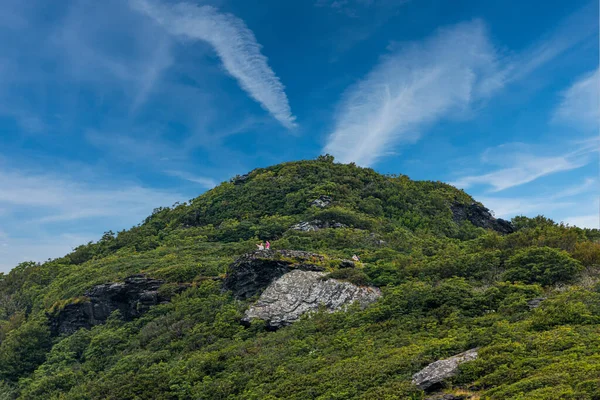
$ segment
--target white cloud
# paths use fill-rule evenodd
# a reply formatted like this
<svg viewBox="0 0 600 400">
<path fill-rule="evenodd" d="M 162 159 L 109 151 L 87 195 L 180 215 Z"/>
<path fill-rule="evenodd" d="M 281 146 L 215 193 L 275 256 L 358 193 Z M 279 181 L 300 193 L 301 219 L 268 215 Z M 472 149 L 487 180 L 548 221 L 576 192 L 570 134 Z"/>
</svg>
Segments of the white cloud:
<svg viewBox="0 0 600 400">
<path fill-rule="evenodd" d="M 125 215 L 132 224 L 138 222 L 152 211 L 156 207 L 162 205 L 169 205 L 181 200 L 183 196 L 163 191 L 143 187 L 125 182 L 116 182 L 108 186 L 93 182 L 82 182 L 59 176 L 40 174 L 27 174 L 15 171 L 0 171 L 0 206 L 7 208 L 15 213 L 26 210 L 29 216 L 21 219 L 46 223 L 50 222 L 74 220 L 96 217 L 121 217 Z"/>
<path fill-rule="evenodd" d="M 371 165 L 393 145 L 403 141 L 415 140 L 423 126 L 464 110 L 473 102 L 483 98 L 503 85 L 498 71 L 495 51 L 488 39 L 483 24 L 479 21 L 473 21 L 441 30 L 423 42 L 409 44 L 382 58 L 381 62 L 369 73 L 367 77 L 350 88 L 345 95 L 335 119 L 335 129 L 328 139 L 325 152 L 333 154 L 342 162 L 353 161 L 361 165 Z"/>
<path fill-rule="evenodd" d="M 555 113 L 554 120 L 588 128 L 595 130 L 600 126 L 600 69 L 588 74 L 573 84 L 563 95 L 562 101 Z"/>
<path fill-rule="evenodd" d="M 455 186 L 464 189 L 477 185 L 492 186 L 491 192 L 496 192 L 531 182 L 545 176 L 582 167 L 590 162 L 589 153 L 596 150 L 586 141 L 576 149 L 564 154 L 548 156 L 536 155 L 531 146 L 520 143 L 507 144 L 486 150 L 482 156 L 482 163 L 497 165 L 503 167 L 494 171 L 479 175 L 464 176 L 450 183 Z"/>
<path fill-rule="evenodd" d="M 166 174 L 195 183 L 199 184 L 201 187 L 205 188 L 210 189 L 216 186 L 217 182 L 213 179 L 208 177 L 198 176 L 193 175 L 183 171 L 170 170 L 165 172 Z"/>
<path fill-rule="evenodd" d="M 553 194 L 552 198 L 564 198 L 569 197 L 576 196 L 581 194 L 590 192 L 592 189 L 596 189 L 598 184 L 598 180 L 594 178 L 586 178 L 581 184 L 572 186 L 559 191 L 554 195 Z"/>
<path fill-rule="evenodd" d="M 106 0 L 100 3 L 77 1 L 71 3 L 66 16 L 52 34 L 47 38 L 42 39 L 52 46 L 48 49 L 50 54 L 60 56 L 61 67 L 60 71 L 66 75 L 65 79 L 88 83 L 96 83 L 95 91 L 98 95 L 107 91 L 113 95 L 116 82 L 119 86 L 119 91 L 124 91 L 131 99 L 130 111 L 134 112 L 148 100 L 162 75 L 173 63 L 171 52 L 171 39 L 169 35 L 126 6 L 119 0 Z M 115 51 L 114 41 L 127 46 L 128 52 Z"/>
<path fill-rule="evenodd" d="M 296 127 L 295 118 L 292 113 L 282 84 L 268 64 L 267 59 L 261 52 L 261 46 L 257 41 L 253 33 L 242 20 L 232 15 L 219 12 L 216 8 L 207 5 L 201 6 L 186 3 L 182 3 L 172 6 L 146 0 L 131 0 L 132 6 L 137 10 L 149 16 L 162 26 L 170 33 L 175 36 L 205 41 L 211 44 L 219 56 L 225 68 L 239 83 L 243 89 L 285 127 L 290 128 Z"/>
<path fill-rule="evenodd" d="M 594 39 L 597 44 L 598 24 L 598 15 L 597 6 L 592 2 L 589 3 L 564 19 L 550 34 L 546 35 L 538 41 L 530 46 L 512 59 L 507 61 L 506 69 L 508 73 L 508 80 L 518 80 L 524 78 L 541 67 L 589 39 Z"/>
<path fill-rule="evenodd" d="M 593 214 L 578 216 L 568 217 L 562 220 L 566 224 L 568 224 L 572 226 L 576 226 L 581 228 L 600 229 L 600 217 L 598 213 Z"/>
<path fill-rule="evenodd" d="M 521 197 L 523 198 L 513 197 L 508 198 L 500 197 L 491 197 L 483 196 L 476 199 L 493 211 L 496 217 L 509 218 L 519 215 L 534 215 L 543 214 L 547 216 L 554 211 L 562 209 L 569 209 L 575 206 L 577 202 L 571 201 L 557 201 L 539 197 Z"/>
<path fill-rule="evenodd" d="M 76 178 L 71 176 L 4 169 L 0 171 L 0 209 L 6 209 L 5 213 L 0 215 L 0 244 L 5 244 L 0 254 L 0 270 L 13 267 L 19 262 L 30 259 L 40 261 L 66 254 L 74 247 L 90 240 L 99 238 L 101 232 L 111 229 L 115 230 L 126 229 L 140 222 L 151 213 L 154 208 L 161 206 L 169 206 L 188 197 L 181 194 L 168 191 L 149 188 L 130 182 L 122 181 L 108 181 L 97 176 Z"/>
<path fill-rule="evenodd" d="M 76 247 L 98 238 L 92 236 L 63 234 L 57 235 L 45 235 L 41 237 L 23 239 L 23 238 L 0 237 L 0 272 L 7 272 L 20 263 L 26 261 L 32 261 L 41 262 L 66 255 Z"/>
<path fill-rule="evenodd" d="M 518 215 L 544 215 L 558 221 L 581 227 L 597 228 L 599 216 L 597 211 L 599 206 L 598 197 L 592 197 L 591 193 L 597 188 L 598 180 L 594 178 L 587 178 L 581 183 L 575 184 L 558 191 L 554 190 L 547 194 L 539 194 L 534 196 L 508 197 L 485 196 L 476 198 L 493 211 L 496 216 L 508 219 Z M 578 210 L 583 215 L 570 216 L 572 210 Z"/>
<path fill-rule="evenodd" d="M 495 93 L 507 84 L 524 79 L 546 64 L 597 35 L 597 12 L 591 3 L 564 20 L 557 29 L 517 55 L 501 56 L 490 42 L 482 23 L 477 21 L 457 25 L 440 31 L 426 40 L 408 45 L 382 58 L 381 62 L 362 80 L 350 87 L 342 99 L 335 121 L 334 131 L 329 135 L 324 151 L 333 154 L 342 162 L 353 161 L 362 165 L 372 165 L 383 155 L 392 154 L 394 145 L 417 140 L 428 124 L 453 116 Z M 337 1 L 330 4 L 343 8 L 349 2 Z"/>
</svg>

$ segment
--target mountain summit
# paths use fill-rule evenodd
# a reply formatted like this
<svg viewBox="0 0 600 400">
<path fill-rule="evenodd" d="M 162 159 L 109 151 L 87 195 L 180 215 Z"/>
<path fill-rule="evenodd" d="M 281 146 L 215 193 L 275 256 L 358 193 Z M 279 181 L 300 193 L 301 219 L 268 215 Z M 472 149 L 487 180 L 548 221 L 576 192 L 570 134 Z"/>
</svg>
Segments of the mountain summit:
<svg viewBox="0 0 600 400">
<path fill-rule="evenodd" d="M 337 163 L 328 155 L 315 160 L 291 162 L 254 170 L 222 184 L 187 203 L 157 209 L 139 225 L 116 234 L 107 231 L 99 241 L 82 245 L 63 257 L 40 264 L 27 261 L 0 278 L 0 399 L 525 399 L 600 399 L 600 283 L 600 232 L 561 225 L 543 217 L 516 217 L 511 222 L 495 218 L 487 208 L 464 192 L 442 182 L 414 181 L 405 176 L 384 176 L 371 169 Z"/>
</svg>

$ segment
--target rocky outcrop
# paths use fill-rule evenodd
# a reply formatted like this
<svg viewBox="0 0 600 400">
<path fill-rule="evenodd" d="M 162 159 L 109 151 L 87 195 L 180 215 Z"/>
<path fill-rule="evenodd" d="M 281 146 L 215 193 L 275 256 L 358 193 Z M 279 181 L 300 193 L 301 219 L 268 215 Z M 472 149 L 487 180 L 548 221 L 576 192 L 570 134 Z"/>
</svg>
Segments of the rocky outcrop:
<svg viewBox="0 0 600 400">
<path fill-rule="evenodd" d="M 310 205 L 313 206 L 320 208 L 324 208 L 330 205 L 332 201 L 332 199 L 330 196 L 322 195 L 320 197 L 312 201 L 311 201 Z"/>
<path fill-rule="evenodd" d="M 324 261 L 324 257 L 320 255 L 303 251 L 285 250 L 260 250 L 255 252 L 243 255 L 230 265 L 228 274 L 224 281 L 223 286 L 225 290 L 230 290 L 237 299 L 247 299 L 261 292 L 271 284 L 274 280 L 295 269 L 314 271 L 323 271 L 323 267 L 317 265 Z"/>
<path fill-rule="evenodd" d="M 527 301 L 527 305 L 530 309 L 534 309 L 539 307 L 544 300 L 546 300 L 546 297 L 539 297 Z"/>
<path fill-rule="evenodd" d="M 299 319 L 305 313 L 316 311 L 322 306 L 329 312 L 340 310 L 357 301 L 363 307 L 377 300 L 381 295 L 380 289 L 373 287 L 360 287 L 348 282 L 339 281 L 334 279 L 324 280 L 325 273 L 321 272 L 298 270 L 293 270 L 280 277 L 268 286 L 264 291 L 257 302 L 246 311 L 243 321 L 247 323 L 254 319 L 261 319 L 266 321 L 269 328 L 274 329 L 290 324 Z"/>
<path fill-rule="evenodd" d="M 159 288 L 165 283 L 161 280 L 149 278 L 143 275 L 134 275 L 127 278 L 122 282 L 108 283 L 95 286 L 84 294 L 84 300 L 68 304 L 61 309 L 48 315 L 50 323 L 51 332 L 55 335 L 64 334 L 71 334 L 81 328 L 90 328 L 96 325 L 103 324 L 114 311 L 119 310 L 123 320 L 131 320 L 141 315 L 152 306 L 170 301 L 169 295 L 160 293 Z M 179 292 L 185 288 L 183 285 L 179 287 Z"/>
<path fill-rule="evenodd" d="M 514 232 L 514 228 L 510 222 L 502 219 L 496 219 L 488 209 L 477 203 L 472 203 L 468 205 L 457 203 L 451 205 L 454 221 L 458 223 L 468 220 L 475 226 L 487 229 L 491 229 L 504 234 L 508 234 Z"/>
<path fill-rule="evenodd" d="M 330 222 L 318 220 L 314 220 L 312 221 L 305 221 L 294 225 L 289 229 L 296 230 L 306 232 L 317 231 L 322 229 L 333 228 L 337 229 L 346 227 L 346 225 L 336 222 Z"/>
<path fill-rule="evenodd" d="M 341 269 L 350 268 L 355 268 L 356 266 L 355 262 L 351 260 L 340 260 L 339 264 L 339 268 Z"/>
<path fill-rule="evenodd" d="M 475 348 L 446 359 L 440 360 L 430 364 L 420 371 L 413 375 L 412 379 L 412 383 L 422 390 L 427 390 L 437 386 L 445 380 L 454 376 L 458 373 L 459 366 L 463 363 L 477 359 L 479 349 Z"/>
<path fill-rule="evenodd" d="M 441 393 L 443 394 L 439 394 L 428 397 L 424 400 L 467 400 L 471 397 L 466 395 L 461 395 L 447 394 Z"/>
<path fill-rule="evenodd" d="M 242 175 L 237 175 L 229 181 L 235 185 L 243 184 L 244 183 L 249 179 L 250 175 L 250 173 Z"/>
</svg>

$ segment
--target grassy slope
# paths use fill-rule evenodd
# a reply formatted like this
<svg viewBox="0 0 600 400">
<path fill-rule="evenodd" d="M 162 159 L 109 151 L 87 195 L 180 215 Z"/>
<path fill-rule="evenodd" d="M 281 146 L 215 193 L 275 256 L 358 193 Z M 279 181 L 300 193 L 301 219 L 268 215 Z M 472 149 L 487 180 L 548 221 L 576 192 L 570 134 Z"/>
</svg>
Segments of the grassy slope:
<svg viewBox="0 0 600 400">
<path fill-rule="evenodd" d="M 0 280 L 0 399 L 22 398 L 57 399 L 237 399 L 384 399 L 423 398 L 423 393 L 410 386 L 410 376 L 429 362 L 481 345 L 481 358 L 465 367 L 453 384 L 488 399 L 600 399 L 600 288 L 597 277 L 600 249 L 597 232 L 559 226 L 543 218 L 514 220 L 520 230 L 506 237 L 465 224 L 454 224 L 449 206 L 452 202 L 469 203 L 473 200 L 465 193 L 440 182 L 414 182 L 405 177 L 384 177 L 371 170 L 322 160 L 288 163 L 253 171 L 242 184 L 226 183 L 183 205 L 157 210 L 141 225 L 115 235 L 108 232 L 99 242 L 81 246 L 66 257 L 42 264 L 24 263 Z M 276 332 L 265 332 L 260 322 L 245 330 L 238 322 L 247 304 L 237 303 L 210 278 L 224 275 L 235 256 L 254 249 L 254 242 L 269 238 L 274 248 L 304 249 L 336 257 L 360 254 L 369 280 L 383 289 L 384 299 L 367 309 L 334 314 L 319 314 Z M 81 295 L 88 287 L 141 272 L 171 282 L 190 282 L 194 285 L 170 304 L 158 306 L 136 321 L 124 323 L 116 316 L 105 325 L 67 337 L 51 338 L 47 331 L 45 312 Z M 341 222 L 350 227 L 305 233 L 287 230 L 294 223 L 317 218 Z M 323 211 L 308 204 L 319 195 L 331 195 L 335 203 Z M 548 297 L 540 308 L 530 311 L 525 301 L 542 295 Z"/>
</svg>

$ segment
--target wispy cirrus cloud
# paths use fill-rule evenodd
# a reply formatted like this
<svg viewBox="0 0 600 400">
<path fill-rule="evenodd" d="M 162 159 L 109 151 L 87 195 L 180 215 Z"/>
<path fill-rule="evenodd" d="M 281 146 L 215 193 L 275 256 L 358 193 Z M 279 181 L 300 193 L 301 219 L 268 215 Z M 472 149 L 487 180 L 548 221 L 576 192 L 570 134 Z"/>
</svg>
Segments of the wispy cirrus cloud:
<svg viewBox="0 0 600 400">
<path fill-rule="evenodd" d="M 592 214 L 582 215 L 577 216 L 567 217 L 562 220 L 564 223 L 572 226 L 576 226 L 581 228 L 600 229 L 600 216 L 596 213 Z"/>
<path fill-rule="evenodd" d="M 506 60 L 506 67 L 508 80 L 515 81 L 524 78 L 541 67 L 577 46 L 583 43 L 587 40 L 593 40 L 597 42 L 598 28 L 598 11 L 596 2 L 589 2 L 589 3 L 567 17 L 551 32 L 547 34 L 521 52 Z"/>
<path fill-rule="evenodd" d="M 257 41 L 255 35 L 246 25 L 244 21 L 233 15 L 219 12 L 216 8 L 208 5 L 198 6 L 186 3 L 181 3 L 174 5 L 167 5 L 151 0 L 131 0 L 130 4 L 137 10 L 153 19 L 172 35 L 189 39 L 206 41 L 213 46 L 228 73 L 234 77 L 245 91 L 286 128 L 294 128 L 296 124 L 296 118 L 292 113 L 284 87 L 280 80 L 268 64 L 267 59 L 261 52 L 261 46 Z"/>
<path fill-rule="evenodd" d="M 576 82 L 564 92 L 561 103 L 556 110 L 553 120 L 559 122 L 594 130 L 598 129 L 600 122 L 600 70 L 595 71 L 587 74 Z"/>
<path fill-rule="evenodd" d="M 214 187 L 218 184 L 214 179 L 207 177 L 194 175 L 190 173 L 183 171 L 173 170 L 169 170 L 164 172 L 167 173 L 165 174 L 175 177 L 191 182 L 195 183 L 199 185 L 204 188 L 210 189 Z"/>
<path fill-rule="evenodd" d="M 599 181 L 595 178 L 585 178 L 582 182 L 567 187 L 563 189 L 533 196 L 509 197 L 484 196 L 476 198 L 495 212 L 496 217 L 510 218 L 518 215 L 544 215 L 558 221 L 584 228 L 598 228 L 599 218 L 598 211 L 598 199 L 593 195 Z M 573 210 L 583 213 L 573 216 Z"/>
<path fill-rule="evenodd" d="M 43 261 L 50 257 L 62 256 L 76 246 L 99 237 L 99 232 L 111 229 L 115 230 L 128 228 L 140 222 L 151 213 L 154 208 L 161 206 L 169 206 L 190 197 L 177 192 L 151 188 L 133 182 L 116 179 L 111 182 L 96 176 L 73 176 L 65 174 L 11 169 L 4 167 L 0 171 L 0 209 L 7 211 L 0 214 L 0 225 L 2 229 L 0 240 L 0 271 L 7 271 L 19 262 L 27 260 Z"/>
<path fill-rule="evenodd" d="M 496 58 L 495 49 L 488 39 L 484 25 L 481 21 L 472 21 L 441 30 L 423 42 L 404 45 L 397 50 L 383 57 L 380 63 L 363 79 L 349 89 L 344 96 L 335 119 L 335 127 L 328 139 L 325 151 L 334 155 L 342 162 L 353 161 L 361 165 L 372 165 L 393 145 L 403 141 L 411 141 L 417 139 L 423 126 L 468 108 L 471 103 L 482 99 L 503 85 Z"/>
<path fill-rule="evenodd" d="M 479 20 L 444 28 L 425 40 L 406 45 L 385 55 L 367 76 L 349 88 L 343 96 L 334 119 L 334 128 L 323 150 L 334 155 L 343 162 L 353 161 L 362 165 L 371 165 L 383 156 L 393 153 L 393 145 L 417 140 L 428 125 L 452 116 L 477 104 L 493 95 L 505 86 L 525 78 L 556 58 L 597 35 L 598 25 L 594 3 L 590 3 L 564 20 L 558 28 L 518 54 L 503 55 L 498 52 L 488 37 L 484 24 Z"/>
<path fill-rule="evenodd" d="M 477 185 L 491 187 L 491 192 L 498 192 L 513 187 L 528 183 L 545 176 L 582 167 L 588 164 L 591 160 L 590 154 L 596 151 L 597 141 L 593 140 L 578 144 L 576 148 L 564 154 L 544 155 L 538 154 L 533 146 L 521 143 L 515 143 L 507 144 L 488 149 L 482 154 L 481 161 L 483 165 L 493 165 L 501 167 L 490 172 L 478 175 L 471 175 L 462 177 L 450 183 L 464 190 Z"/>
<path fill-rule="evenodd" d="M 125 182 L 104 183 L 90 182 L 85 183 L 79 180 L 54 174 L 26 173 L 20 171 L 0 170 L 0 207 L 8 209 L 13 216 L 19 215 L 25 210 L 28 215 L 18 217 L 25 222 L 30 221 L 37 223 L 77 220 L 98 217 L 112 217 L 121 218 L 127 214 L 132 224 L 138 222 L 150 213 L 152 209 L 160 205 L 169 205 L 181 200 L 183 196 L 161 190 L 148 188 L 138 185 Z"/>
<path fill-rule="evenodd" d="M 376 8 L 380 10 L 385 11 L 389 14 L 391 10 L 411 1 L 412 0 L 317 0 L 314 6 L 321 7 L 326 7 L 335 11 L 353 18 L 358 17 L 363 10 L 370 8 Z"/>
</svg>

